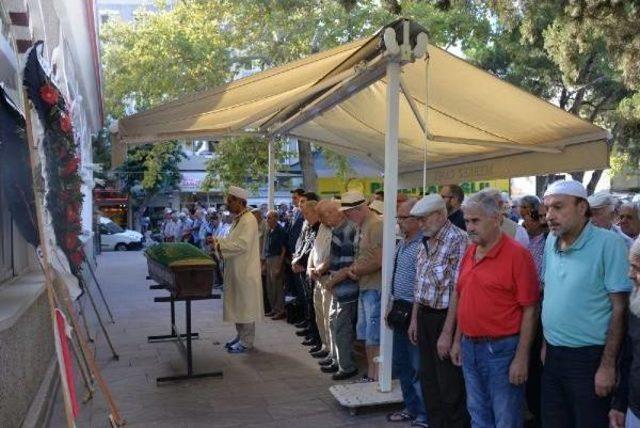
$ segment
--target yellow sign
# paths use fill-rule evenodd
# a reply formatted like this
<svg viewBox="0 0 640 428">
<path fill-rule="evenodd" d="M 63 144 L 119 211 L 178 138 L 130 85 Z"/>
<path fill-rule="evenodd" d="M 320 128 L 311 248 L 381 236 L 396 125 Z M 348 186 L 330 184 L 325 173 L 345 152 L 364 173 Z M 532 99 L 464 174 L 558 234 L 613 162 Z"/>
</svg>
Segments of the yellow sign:
<svg viewBox="0 0 640 428">
<path fill-rule="evenodd" d="M 320 195 L 327 196 L 334 196 L 352 190 L 362 192 L 365 196 L 373 194 L 376 191 L 383 188 L 383 179 L 378 177 L 360 178 L 353 178 L 345 181 L 334 176 L 333 178 L 318 178 L 318 191 Z M 465 194 L 472 194 L 489 187 L 497 189 L 501 191 L 509 192 L 510 188 L 510 179 L 499 179 L 497 180 L 485 180 L 459 183 Z M 398 189 L 401 191 L 413 196 L 422 196 L 422 187 L 408 189 Z M 438 192 L 442 185 L 432 185 L 427 188 L 428 193 L 434 193 Z"/>
</svg>

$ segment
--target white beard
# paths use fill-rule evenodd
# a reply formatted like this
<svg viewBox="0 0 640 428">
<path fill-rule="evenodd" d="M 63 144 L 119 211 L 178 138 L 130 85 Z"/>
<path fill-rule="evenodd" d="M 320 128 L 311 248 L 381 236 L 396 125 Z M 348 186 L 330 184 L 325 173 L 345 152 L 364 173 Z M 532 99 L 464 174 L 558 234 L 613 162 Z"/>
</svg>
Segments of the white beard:
<svg viewBox="0 0 640 428">
<path fill-rule="evenodd" d="M 640 317 L 640 287 L 636 286 L 631 293 L 629 299 L 629 308 L 631 313 L 637 317 Z"/>
</svg>

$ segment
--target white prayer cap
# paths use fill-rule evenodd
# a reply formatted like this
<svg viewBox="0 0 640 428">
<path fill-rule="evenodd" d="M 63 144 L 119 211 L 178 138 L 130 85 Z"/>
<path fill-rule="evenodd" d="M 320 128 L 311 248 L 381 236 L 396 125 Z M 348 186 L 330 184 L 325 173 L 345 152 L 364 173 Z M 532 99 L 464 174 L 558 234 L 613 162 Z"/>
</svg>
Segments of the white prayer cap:
<svg viewBox="0 0 640 428">
<path fill-rule="evenodd" d="M 591 208 L 597 208 L 607 206 L 614 205 L 615 201 L 612 195 L 609 192 L 604 191 L 593 194 L 587 198 L 587 199 Z"/>
<path fill-rule="evenodd" d="M 342 194 L 340 202 L 341 206 L 340 211 L 344 211 L 361 206 L 366 204 L 366 200 L 364 196 L 361 192 L 357 191 L 349 191 Z"/>
<path fill-rule="evenodd" d="M 544 197 L 555 195 L 564 195 L 573 196 L 578 198 L 587 199 L 587 192 L 584 186 L 580 182 L 573 180 L 561 180 L 553 183 L 548 187 L 544 194 Z"/>
<path fill-rule="evenodd" d="M 172 209 L 167 207 L 166 209 L 165 207 L 164 213 L 166 214 L 170 214 L 172 213 Z"/>
<path fill-rule="evenodd" d="M 383 214 L 384 210 L 384 202 L 379 200 L 374 200 L 370 203 L 369 208 L 381 215 Z"/>
<path fill-rule="evenodd" d="M 249 195 L 247 191 L 245 189 L 235 186 L 230 186 L 228 190 L 228 194 L 236 197 L 243 200 L 248 200 Z"/>
<path fill-rule="evenodd" d="M 433 212 L 440 210 L 446 210 L 446 205 L 444 200 L 438 193 L 434 193 L 425 196 L 418 201 L 410 211 L 410 215 L 416 217 L 422 217 Z"/>
</svg>

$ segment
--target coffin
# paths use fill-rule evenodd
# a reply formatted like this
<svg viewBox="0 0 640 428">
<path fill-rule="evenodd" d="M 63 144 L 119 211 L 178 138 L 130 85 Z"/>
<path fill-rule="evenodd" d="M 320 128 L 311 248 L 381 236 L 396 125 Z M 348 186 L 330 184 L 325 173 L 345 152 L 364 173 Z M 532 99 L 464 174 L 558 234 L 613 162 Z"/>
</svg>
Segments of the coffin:
<svg viewBox="0 0 640 428">
<path fill-rule="evenodd" d="M 145 252 L 149 275 L 152 279 L 169 290 L 174 298 L 206 297 L 211 295 L 213 283 L 214 262 L 208 255 L 188 243 L 163 243 L 152 246 Z"/>
</svg>

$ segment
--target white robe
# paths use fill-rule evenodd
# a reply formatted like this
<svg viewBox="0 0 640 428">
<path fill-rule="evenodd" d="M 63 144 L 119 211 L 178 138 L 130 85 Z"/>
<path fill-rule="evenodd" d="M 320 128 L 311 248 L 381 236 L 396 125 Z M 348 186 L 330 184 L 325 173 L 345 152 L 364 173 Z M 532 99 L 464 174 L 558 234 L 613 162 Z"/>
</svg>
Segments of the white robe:
<svg viewBox="0 0 640 428">
<path fill-rule="evenodd" d="M 262 292 L 258 226 L 255 216 L 246 210 L 232 225 L 227 237 L 219 240 L 220 251 L 224 260 L 224 303 L 223 308 L 224 322 L 243 323 L 250 323 L 261 320 L 264 313 Z"/>
</svg>

